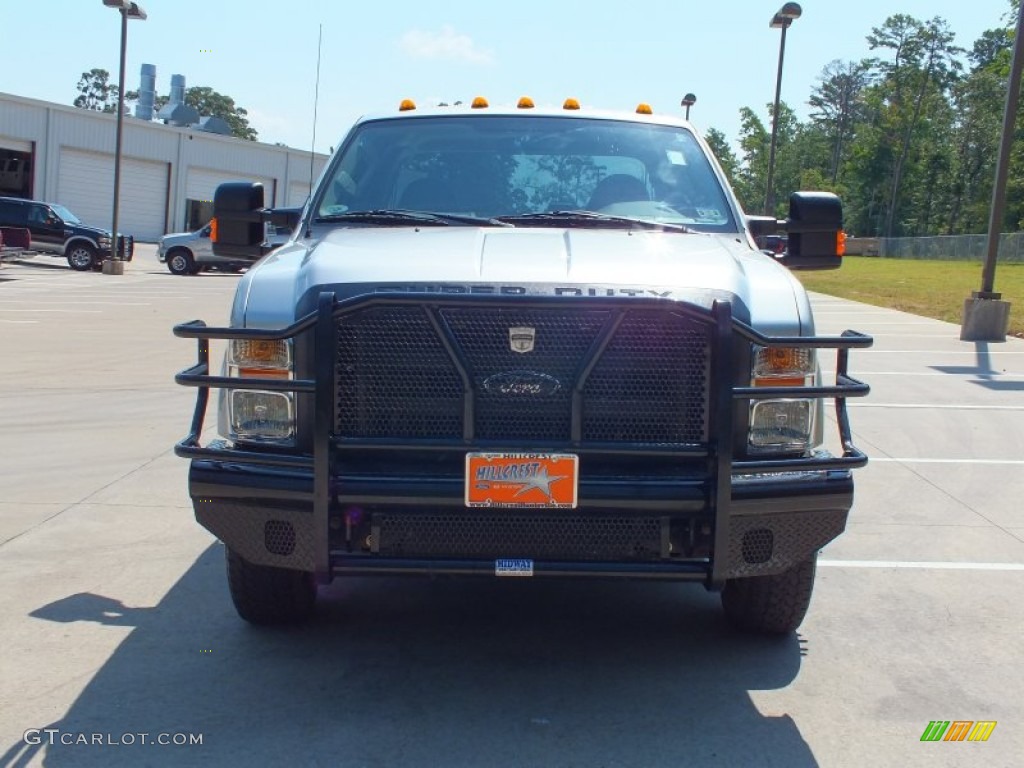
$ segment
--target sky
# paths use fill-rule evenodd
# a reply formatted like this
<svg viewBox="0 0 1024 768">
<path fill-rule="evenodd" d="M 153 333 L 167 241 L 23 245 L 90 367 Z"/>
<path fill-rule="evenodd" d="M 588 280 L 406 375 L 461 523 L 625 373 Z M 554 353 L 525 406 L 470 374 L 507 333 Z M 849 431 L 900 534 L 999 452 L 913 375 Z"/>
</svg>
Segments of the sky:
<svg viewBox="0 0 1024 768">
<path fill-rule="evenodd" d="M 348 0 L 138 0 L 149 18 L 128 23 L 126 90 L 137 90 L 141 64 L 155 64 L 157 93 L 167 94 L 172 73 L 184 75 L 187 86 L 206 86 L 232 97 L 247 114 L 261 141 L 327 152 L 361 114 L 393 112 L 404 97 L 425 104 L 484 96 L 493 104 L 513 104 L 523 94 L 544 105 L 559 105 L 569 96 L 586 106 L 631 110 L 644 101 L 657 112 L 682 114 L 681 99 L 688 91 L 698 97 L 689 116 L 700 132 L 715 127 L 736 143 L 740 108 L 752 107 L 768 125 L 768 105 L 774 98 L 781 32 L 768 24 L 782 3 L 777 0 L 582 2 L 524 0 L 511 4 L 456 0 L 443 3 L 403 0 L 354 3 Z M 119 66 L 120 18 L 100 0 L 3 0 L 0 49 L 22 48 L 28 40 L 30 54 L 6 57 L 0 71 L 0 92 L 71 105 L 81 73 L 94 68 L 107 69 L 116 84 Z M 824 67 L 833 60 L 856 61 L 872 55 L 865 37 L 894 13 L 903 13 L 923 21 L 939 16 L 948 22 L 958 45 L 968 49 L 984 30 L 1012 24 L 1010 0 L 805 0 L 802 15 L 787 32 L 781 96 L 801 119 L 806 118 L 808 99 Z M 321 32 L 319 94 L 316 98 L 318 39 Z"/>
</svg>

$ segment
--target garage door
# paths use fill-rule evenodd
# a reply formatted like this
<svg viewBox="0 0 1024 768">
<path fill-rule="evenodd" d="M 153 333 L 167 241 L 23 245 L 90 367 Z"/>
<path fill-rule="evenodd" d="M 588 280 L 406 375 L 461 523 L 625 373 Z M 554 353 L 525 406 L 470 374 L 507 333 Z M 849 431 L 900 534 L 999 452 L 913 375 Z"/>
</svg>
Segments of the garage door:
<svg viewBox="0 0 1024 768">
<path fill-rule="evenodd" d="M 299 207 L 304 205 L 309 195 L 310 186 L 308 182 L 296 182 L 294 181 L 289 184 L 288 192 L 287 207 Z"/>
<path fill-rule="evenodd" d="M 109 229 L 112 223 L 114 156 L 69 149 L 61 149 L 56 200 L 77 215 L 84 223 Z M 119 229 L 139 240 L 155 242 L 165 233 L 169 165 L 165 163 L 122 157 L 120 186 Z"/>
<path fill-rule="evenodd" d="M 258 182 L 263 184 L 264 190 L 264 205 L 269 206 L 275 205 L 275 183 L 273 179 L 242 174 L 236 172 L 190 167 L 187 174 L 186 187 L 186 198 L 191 200 L 206 201 L 212 201 L 217 186 L 223 182 L 241 181 Z"/>
</svg>

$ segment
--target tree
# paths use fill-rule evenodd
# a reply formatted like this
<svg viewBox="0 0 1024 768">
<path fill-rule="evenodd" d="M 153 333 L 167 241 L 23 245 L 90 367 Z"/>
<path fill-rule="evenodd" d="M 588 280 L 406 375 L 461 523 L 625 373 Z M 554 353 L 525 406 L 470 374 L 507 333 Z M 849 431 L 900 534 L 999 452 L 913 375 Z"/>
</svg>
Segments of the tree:
<svg viewBox="0 0 1024 768">
<path fill-rule="evenodd" d="M 74 107 L 110 113 L 117 110 L 118 86 L 109 83 L 109 71 L 99 68 L 95 68 L 83 73 L 77 85 L 80 94 L 73 102 Z"/>
<path fill-rule="evenodd" d="M 741 122 L 739 142 L 741 153 L 736 181 L 735 190 L 745 210 L 752 211 L 760 211 L 763 204 L 766 189 L 770 134 L 754 110 L 744 106 L 740 111 Z"/>
<path fill-rule="evenodd" d="M 738 181 L 739 162 L 730 146 L 723 132 L 714 128 L 709 128 L 704 137 L 723 170 L 731 186 L 735 189 Z"/>
<path fill-rule="evenodd" d="M 532 191 L 530 204 L 533 208 L 542 210 L 554 206 L 560 208 L 575 208 L 583 206 L 601 177 L 601 170 L 590 156 L 566 155 L 562 156 L 540 156 L 537 161 L 536 176 L 541 182 Z"/>
<path fill-rule="evenodd" d="M 831 147 L 829 172 L 832 184 L 837 182 L 849 143 L 853 137 L 855 126 L 864 116 L 862 97 L 863 92 L 870 82 L 868 67 L 864 62 L 854 63 L 835 60 L 825 66 L 819 78 L 820 83 L 813 91 L 809 101 L 812 111 L 810 115 L 811 119 L 827 138 Z"/>
<path fill-rule="evenodd" d="M 936 95 L 943 96 L 956 79 L 961 63 L 954 58 L 963 51 L 953 44 L 954 35 L 944 20 L 938 17 L 924 23 L 904 14 L 898 14 L 889 17 L 881 27 L 875 27 L 867 38 L 871 49 L 888 49 L 892 55 L 891 61 L 878 61 L 877 65 L 884 78 L 884 85 L 889 96 L 885 111 L 893 153 L 889 198 L 884 228 L 884 235 L 892 237 L 899 208 L 901 187 L 914 133 L 920 123 L 927 104 Z"/>
<path fill-rule="evenodd" d="M 741 120 L 740 137 L 741 160 L 735 190 L 745 210 L 752 211 L 762 211 L 766 195 L 771 132 L 751 108 L 743 107 L 740 111 Z M 780 102 L 776 130 L 775 171 L 773 181 L 773 192 L 777 205 L 784 205 L 790 193 L 796 189 L 800 174 L 799 168 L 800 160 L 792 148 L 798 132 L 798 122 L 794 111 L 784 102 Z M 769 103 L 766 106 L 770 120 L 775 106 Z M 767 211 L 770 216 L 777 211 Z"/>
<path fill-rule="evenodd" d="M 955 158 L 949 193 L 949 209 L 945 229 L 950 233 L 982 232 L 986 227 L 996 158 L 1001 130 L 1002 109 L 1005 100 L 1006 78 L 992 68 L 991 64 L 976 68 L 953 92 L 953 106 L 956 117 L 953 139 Z"/>
<path fill-rule="evenodd" d="M 193 87 L 187 89 L 185 96 L 185 103 L 194 108 L 203 116 L 211 115 L 221 118 L 231 127 L 232 135 L 247 140 L 256 140 L 258 135 L 256 130 L 250 126 L 245 109 L 237 106 L 232 98 L 222 94 L 208 87 Z"/>
</svg>

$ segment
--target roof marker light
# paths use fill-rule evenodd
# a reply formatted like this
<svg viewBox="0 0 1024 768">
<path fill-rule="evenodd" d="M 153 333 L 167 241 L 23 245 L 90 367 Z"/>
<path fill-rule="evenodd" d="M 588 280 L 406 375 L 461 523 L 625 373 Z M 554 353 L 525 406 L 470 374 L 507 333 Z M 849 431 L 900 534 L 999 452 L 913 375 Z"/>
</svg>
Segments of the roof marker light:
<svg viewBox="0 0 1024 768">
<path fill-rule="evenodd" d="M 639 103 L 636 109 L 636 113 L 641 114 L 649 115 L 653 114 L 652 109 L 650 105 L 646 103 Z"/>
<path fill-rule="evenodd" d="M 399 106 L 399 111 L 408 111 L 415 110 L 416 106 L 414 102 L 410 99 L 403 99 Z"/>
<path fill-rule="evenodd" d="M 486 108 L 489 107 L 489 103 L 484 97 L 478 96 L 473 99 L 471 104 L 471 108 L 476 109 Z"/>
<path fill-rule="evenodd" d="M 574 98 L 567 98 L 563 104 L 563 109 L 568 110 L 580 110 L 580 103 Z"/>
<path fill-rule="evenodd" d="M 533 101 L 530 97 L 524 96 L 518 100 L 517 107 L 521 109 L 532 109 L 535 105 Z"/>
</svg>

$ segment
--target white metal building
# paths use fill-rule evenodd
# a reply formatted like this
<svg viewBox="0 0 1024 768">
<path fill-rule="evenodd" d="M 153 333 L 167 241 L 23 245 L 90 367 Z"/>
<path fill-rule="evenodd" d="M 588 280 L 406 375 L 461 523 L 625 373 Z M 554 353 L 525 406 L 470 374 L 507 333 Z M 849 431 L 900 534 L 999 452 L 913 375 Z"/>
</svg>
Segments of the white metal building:
<svg viewBox="0 0 1024 768">
<path fill-rule="evenodd" d="M 126 111 L 123 125 L 119 229 L 141 241 L 154 241 L 166 233 L 199 227 L 211 215 L 213 191 L 221 182 L 242 180 L 263 182 L 266 206 L 301 206 L 309 195 L 311 176 L 315 181 L 327 159 L 325 155 L 204 132 L 196 126 L 180 127 L 132 118 Z M 115 115 L 0 93 L 0 194 L 61 203 L 88 224 L 111 228 L 113 209 L 113 177 L 116 125 Z"/>
</svg>

